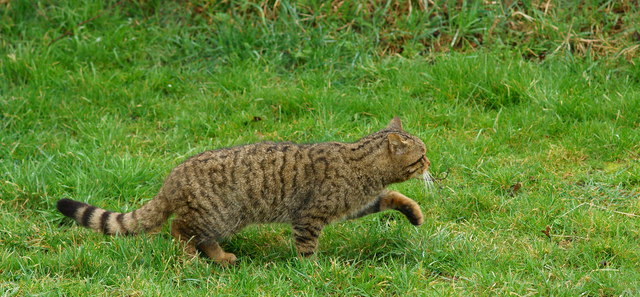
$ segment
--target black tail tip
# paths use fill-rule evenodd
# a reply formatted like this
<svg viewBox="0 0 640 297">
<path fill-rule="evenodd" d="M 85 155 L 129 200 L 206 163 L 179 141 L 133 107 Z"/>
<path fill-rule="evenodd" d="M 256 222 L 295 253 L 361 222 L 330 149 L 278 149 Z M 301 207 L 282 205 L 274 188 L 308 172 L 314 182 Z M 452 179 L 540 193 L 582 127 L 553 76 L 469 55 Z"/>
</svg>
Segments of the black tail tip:
<svg viewBox="0 0 640 297">
<path fill-rule="evenodd" d="M 77 201 L 64 198 L 66 199 L 61 199 L 58 201 L 56 206 L 58 211 L 59 211 L 66 216 L 71 217 L 73 218 L 78 208 L 85 204 L 84 203 Z"/>
</svg>

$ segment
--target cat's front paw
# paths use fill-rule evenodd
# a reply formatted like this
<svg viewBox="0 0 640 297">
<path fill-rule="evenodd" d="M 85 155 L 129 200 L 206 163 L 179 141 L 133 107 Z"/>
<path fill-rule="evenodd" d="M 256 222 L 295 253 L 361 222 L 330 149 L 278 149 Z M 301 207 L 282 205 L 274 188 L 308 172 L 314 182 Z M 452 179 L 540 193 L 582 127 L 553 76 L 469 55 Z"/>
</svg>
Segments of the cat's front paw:
<svg viewBox="0 0 640 297">
<path fill-rule="evenodd" d="M 413 225 L 418 226 L 423 223 L 423 215 L 421 211 L 420 206 L 413 200 L 398 192 L 394 191 L 388 191 L 381 201 L 381 209 L 394 209 L 404 214 L 407 218 Z"/>
<path fill-rule="evenodd" d="M 424 221 L 422 212 L 417 204 L 405 204 L 396 209 L 404 214 L 410 222 L 412 224 L 416 226 L 422 225 Z"/>
</svg>

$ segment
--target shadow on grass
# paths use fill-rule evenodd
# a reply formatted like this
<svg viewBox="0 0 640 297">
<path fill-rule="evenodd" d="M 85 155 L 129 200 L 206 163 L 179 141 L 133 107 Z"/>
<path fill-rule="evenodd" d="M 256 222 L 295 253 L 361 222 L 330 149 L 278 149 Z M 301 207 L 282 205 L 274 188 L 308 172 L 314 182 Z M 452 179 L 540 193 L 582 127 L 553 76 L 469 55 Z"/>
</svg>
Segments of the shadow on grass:
<svg viewBox="0 0 640 297">
<path fill-rule="evenodd" d="M 376 263 L 397 262 L 408 264 L 415 264 L 421 262 L 426 253 L 410 239 L 411 235 L 406 230 L 412 226 L 392 229 L 384 231 L 376 230 L 369 232 L 355 232 L 348 227 L 338 224 L 327 228 L 321 236 L 318 251 L 310 258 L 321 261 L 335 261 L 347 263 L 355 263 L 366 262 L 370 264 Z M 294 246 L 294 242 L 290 227 L 285 225 L 260 225 L 251 226 L 239 233 L 222 241 L 221 244 L 226 251 L 236 254 L 240 262 L 247 261 L 257 265 L 265 265 L 269 263 L 287 262 L 298 257 Z"/>
</svg>

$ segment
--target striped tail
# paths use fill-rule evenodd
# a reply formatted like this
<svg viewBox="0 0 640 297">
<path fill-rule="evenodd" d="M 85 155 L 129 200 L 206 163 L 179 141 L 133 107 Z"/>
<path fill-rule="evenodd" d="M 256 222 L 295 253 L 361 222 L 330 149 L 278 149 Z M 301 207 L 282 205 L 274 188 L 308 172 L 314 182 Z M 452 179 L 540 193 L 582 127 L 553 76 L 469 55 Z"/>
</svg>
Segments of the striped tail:
<svg viewBox="0 0 640 297">
<path fill-rule="evenodd" d="M 140 208 L 131 212 L 125 213 L 120 213 L 108 211 L 82 202 L 68 199 L 62 199 L 57 202 L 57 209 L 63 214 L 75 220 L 81 225 L 106 234 L 120 234 L 131 235 L 149 231 L 154 231 L 160 227 L 167 219 L 171 212 L 167 208 L 166 202 L 159 198 L 156 198 L 148 202 Z"/>
</svg>

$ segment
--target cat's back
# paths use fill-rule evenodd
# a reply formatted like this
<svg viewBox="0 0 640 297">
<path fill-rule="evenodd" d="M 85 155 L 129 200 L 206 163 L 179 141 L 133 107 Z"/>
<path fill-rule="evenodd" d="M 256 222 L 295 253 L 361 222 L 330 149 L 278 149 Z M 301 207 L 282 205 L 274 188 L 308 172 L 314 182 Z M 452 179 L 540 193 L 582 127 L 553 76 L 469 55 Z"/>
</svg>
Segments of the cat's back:
<svg viewBox="0 0 640 297">
<path fill-rule="evenodd" d="M 200 170 L 209 170 L 231 172 L 235 169 L 235 171 L 245 171 L 249 169 L 259 170 L 260 169 L 264 170 L 273 167 L 282 167 L 281 169 L 286 172 L 287 165 L 297 164 L 304 161 L 308 149 L 306 145 L 301 145 L 289 142 L 262 142 L 257 143 L 206 151 L 190 158 L 178 167 L 199 169 Z"/>
<path fill-rule="evenodd" d="M 297 144 L 288 142 L 278 143 L 264 142 L 259 143 L 207 151 L 190 158 L 175 168 L 165 182 L 173 184 L 183 194 L 177 203 L 196 204 L 206 201 L 221 201 L 229 211 L 248 214 L 256 221 L 287 221 L 291 215 L 290 211 L 303 205 L 307 199 L 320 191 L 327 182 L 341 172 L 346 172 L 340 169 L 341 164 L 341 143 Z"/>
<path fill-rule="evenodd" d="M 295 144 L 290 142 L 262 142 L 252 144 L 206 151 L 190 158 L 173 170 L 169 178 L 181 181 L 181 186 L 186 186 L 208 190 L 218 193 L 228 193 L 232 192 L 239 195 L 248 195 L 259 198 L 268 197 L 281 197 L 307 195 L 321 182 L 335 175 L 338 168 L 343 165 L 342 150 L 342 143 Z"/>
<path fill-rule="evenodd" d="M 264 142 L 259 143 L 237 146 L 206 151 L 191 157 L 175 168 L 173 170 L 171 175 L 178 176 L 188 180 L 209 178 L 215 180 L 220 180 L 225 183 L 231 184 L 235 184 L 239 182 L 245 182 L 256 177 L 261 177 L 263 172 L 272 167 L 279 167 L 284 171 L 289 163 L 295 163 L 295 159 L 299 154 L 300 146 L 292 143 L 284 142 L 280 143 Z"/>
</svg>

